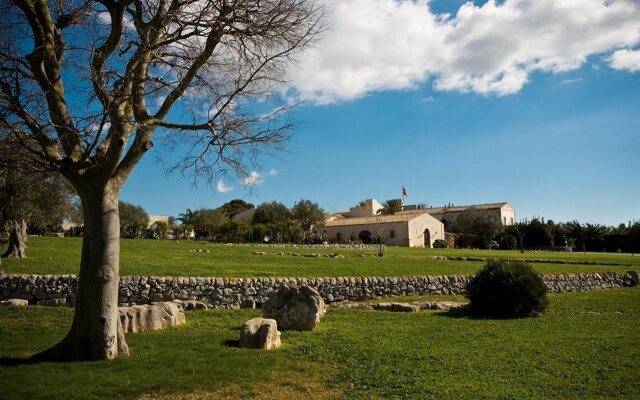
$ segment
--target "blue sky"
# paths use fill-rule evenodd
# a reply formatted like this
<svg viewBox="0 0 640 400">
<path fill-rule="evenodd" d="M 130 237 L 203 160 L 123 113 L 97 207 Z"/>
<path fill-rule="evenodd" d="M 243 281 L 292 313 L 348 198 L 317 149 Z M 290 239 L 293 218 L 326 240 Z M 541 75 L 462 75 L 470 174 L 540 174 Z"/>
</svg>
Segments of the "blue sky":
<svg viewBox="0 0 640 400">
<path fill-rule="evenodd" d="M 400 197 L 402 184 L 410 194 L 406 202 L 438 206 L 447 203 L 466 204 L 508 201 L 516 210 L 518 219 L 538 215 L 558 221 L 577 220 L 612 225 L 640 218 L 640 66 L 635 63 L 640 34 L 638 14 L 631 16 L 631 28 L 622 32 L 624 13 L 604 18 L 613 11 L 585 7 L 584 14 L 603 12 L 602 23 L 589 23 L 596 36 L 586 38 L 577 31 L 584 43 L 562 34 L 563 23 L 573 32 L 577 26 L 556 15 L 548 32 L 560 31 L 557 38 L 536 43 L 538 25 L 524 29 L 516 19 L 511 25 L 491 20 L 504 21 L 505 7 L 519 8 L 524 1 L 469 5 L 459 13 L 459 2 L 410 3 L 412 9 L 400 2 L 343 0 L 330 14 L 337 33 L 329 33 L 294 73 L 290 90 L 306 102 L 290 114 L 299 124 L 286 152 L 275 158 L 263 158 L 255 170 L 255 184 L 243 187 L 235 176 L 228 176 L 220 183 L 201 181 L 194 189 L 189 178 L 167 174 L 156 158 L 171 159 L 177 156 L 162 148 L 144 158 L 123 189 L 122 199 L 144 206 L 150 214 L 176 215 L 188 208 L 214 207 L 237 197 L 253 203 L 276 200 L 291 205 L 300 198 L 312 199 L 328 210 L 343 210 L 368 197 L 383 200 Z M 350 22 L 345 26 L 350 7 L 362 7 L 370 5 L 369 25 Z M 352 60 L 338 55 L 350 54 L 338 37 L 347 31 L 358 50 Z M 444 32 L 449 36 L 439 44 L 430 43 L 427 54 L 422 56 L 420 34 L 428 41 Z M 398 61 L 397 51 L 403 45 L 416 47 L 416 55 Z M 374 31 L 378 28 L 387 31 L 397 25 L 387 46 Z M 366 38 L 370 34 L 377 47 L 370 53 L 360 51 Z M 464 42 L 456 41 L 456 30 L 465 30 Z M 600 43 L 602 37 L 617 37 L 613 43 Z M 439 20 L 443 11 L 451 14 L 448 21 Z M 483 41 L 492 43 L 485 52 Z M 528 42 L 538 49 L 527 50 Z M 410 37 L 403 37 L 405 31 L 413 32 Z M 505 38 L 507 44 L 494 43 Z"/>
</svg>

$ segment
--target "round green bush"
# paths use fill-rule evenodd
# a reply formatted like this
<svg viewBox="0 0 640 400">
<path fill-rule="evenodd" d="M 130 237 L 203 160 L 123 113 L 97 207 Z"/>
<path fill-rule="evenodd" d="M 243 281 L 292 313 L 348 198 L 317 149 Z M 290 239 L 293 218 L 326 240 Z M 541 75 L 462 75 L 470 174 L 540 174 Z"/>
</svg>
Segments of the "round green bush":
<svg viewBox="0 0 640 400">
<path fill-rule="evenodd" d="M 544 311 L 548 305 L 547 294 L 547 289 L 540 275 L 535 272 L 529 264 L 520 261 L 500 260 L 489 260 L 485 266 L 469 283 L 466 288 L 466 296 L 470 301 L 470 311 L 473 315 L 503 318 L 515 318 L 535 316 Z"/>
</svg>

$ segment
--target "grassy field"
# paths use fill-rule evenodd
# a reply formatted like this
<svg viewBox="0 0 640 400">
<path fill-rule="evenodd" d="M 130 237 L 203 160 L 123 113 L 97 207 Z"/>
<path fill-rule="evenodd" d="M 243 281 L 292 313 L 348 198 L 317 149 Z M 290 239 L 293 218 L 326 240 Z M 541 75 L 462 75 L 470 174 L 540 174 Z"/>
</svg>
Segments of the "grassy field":
<svg viewBox="0 0 640 400">
<path fill-rule="evenodd" d="M 606 291 L 552 295 L 549 311 L 538 318 L 518 320 L 471 319 L 465 316 L 434 311 L 406 314 L 364 310 L 329 310 L 317 330 L 310 332 L 283 332 L 283 348 L 269 352 L 236 348 L 239 328 L 245 320 L 259 315 L 259 310 L 212 310 L 187 312 L 187 325 L 160 332 L 127 335 L 132 356 L 109 362 L 54 363 L 26 364 L 20 360 L 53 344 L 63 336 L 72 318 L 72 309 L 31 306 L 27 308 L 0 307 L 0 397 L 4 399 L 101 399 L 121 398 L 168 399 L 180 398 L 199 399 L 252 398 L 273 399 L 371 398 L 502 399 L 640 399 L 640 348 L 637 344 L 637 334 L 640 329 L 640 287 Z"/>
<path fill-rule="evenodd" d="M 535 264 L 534 268 L 542 273 L 618 271 L 640 270 L 640 257 L 627 254 L 595 253 L 574 253 L 528 252 L 523 255 L 515 251 L 497 251 L 388 247 L 383 258 L 375 257 L 376 251 L 299 249 L 289 248 L 239 247 L 206 242 L 142 240 L 122 239 L 121 244 L 121 275 L 188 276 L 246 277 L 329 276 L 385 276 L 463 274 L 474 274 L 483 264 L 479 262 L 429 260 L 428 255 L 441 255 L 460 256 L 557 259 L 575 261 L 593 261 L 630 264 L 635 266 L 611 266 Z M 81 238 L 49 238 L 31 237 L 28 242 L 27 259 L 12 259 L 4 260 L 6 272 L 20 274 L 74 274 L 78 272 L 81 247 Z M 301 255 L 311 253 L 339 253 L 346 258 L 309 258 Z M 301 254 L 300 256 L 278 255 L 279 252 Z M 255 251 L 266 252 L 264 256 L 251 255 Z M 199 249 L 204 252 L 192 252 Z"/>
</svg>

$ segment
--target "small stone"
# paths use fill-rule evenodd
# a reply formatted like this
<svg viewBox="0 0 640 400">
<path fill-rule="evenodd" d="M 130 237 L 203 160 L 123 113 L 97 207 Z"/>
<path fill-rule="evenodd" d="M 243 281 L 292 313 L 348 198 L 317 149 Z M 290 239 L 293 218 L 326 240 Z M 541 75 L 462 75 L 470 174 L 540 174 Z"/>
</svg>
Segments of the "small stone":
<svg viewBox="0 0 640 400">
<path fill-rule="evenodd" d="M 247 348 L 262 349 L 269 350 L 281 346 L 280 333 L 277 329 L 277 323 L 275 319 L 254 318 L 248 321 L 242 326 L 240 337 L 240 347 Z"/>
<path fill-rule="evenodd" d="M 0 301 L 0 304 L 4 305 L 13 306 L 28 306 L 28 300 L 21 299 L 17 299 L 13 298 L 15 299 L 10 299 L 2 301 Z"/>
</svg>

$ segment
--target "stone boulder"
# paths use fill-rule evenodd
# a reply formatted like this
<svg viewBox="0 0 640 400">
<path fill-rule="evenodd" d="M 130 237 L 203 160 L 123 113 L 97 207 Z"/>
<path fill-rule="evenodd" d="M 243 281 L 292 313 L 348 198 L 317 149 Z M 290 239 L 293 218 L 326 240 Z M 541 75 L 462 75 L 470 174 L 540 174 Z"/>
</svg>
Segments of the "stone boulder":
<svg viewBox="0 0 640 400">
<path fill-rule="evenodd" d="M 631 286 L 629 287 L 637 286 L 639 283 L 639 276 L 637 272 L 635 271 L 627 271 L 623 277 L 623 281 L 625 286 Z"/>
<path fill-rule="evenodd" d="M 298 287 L 285 287 L 281 288 L 270 296 L 268 300 L 262 305 L 263 317 L 275 319 L 280 330 L 295 330 L 299 331 L 312 330 L 315 328 L 326 311 L 325 303 L 317 291 L 306 286 Z"/>
<path fill-rule="evenodd" d="M 17 299 L 13 298 L 15 299 L 10 299 L 2 301 L 0 301 L 0 304 L 4 305 L 13 306 L 28 306 L 29 303 L 28 300 L 21 299 Z"/>
<path fill-rule="evenodd" d="M 133 332 L 131 333 L 161 330 L 169 327 L 183 325 L 186 321 L 185 315 L 181 305 L 171 302 L 165 303 L 154 303 L 147 305 L 138 305 L 119 308 L 119 313 L 124 333 Z"/>
<path fill-rule="evenodd" d="M 275 319 L 254 318 L 248 321 L 242 326 L 240 337 L 240 347 L 247 348 L 262 349 L 269 350 L 281 346 L 280 333 L 277 329 L 277 323 Z"/>
<path fill-rule="evenodd" d="M 384 311 L 401 312 L 416 312 L 420 310 L 420 306 L 412 305 L 407 303 L 395 302 L 390 303 L 379 303 L 372 306 L 376 310 Z"/>
</svg>

